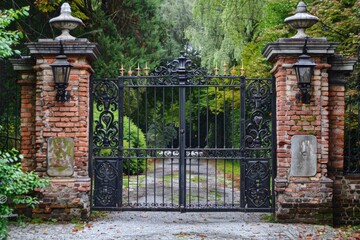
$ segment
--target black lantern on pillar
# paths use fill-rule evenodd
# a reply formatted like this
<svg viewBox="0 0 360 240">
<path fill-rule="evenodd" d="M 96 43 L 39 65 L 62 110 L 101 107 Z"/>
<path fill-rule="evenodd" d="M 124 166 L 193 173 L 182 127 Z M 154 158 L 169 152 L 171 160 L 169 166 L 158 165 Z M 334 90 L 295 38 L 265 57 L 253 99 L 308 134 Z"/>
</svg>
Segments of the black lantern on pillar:
<svg viewBox="0 0 360 240">
<path fill-rule="evenodd" d="M 297 102 L 300 102 L 300 98 L 302 103 L 309 104 L 310 102 L 311 79 L 313 75 L 314 67 L 317 65 L 312 61 L 310 56 L 306 55 L 306 49 L 307 39 L 306 37 L 303 53 L 299 58 L 298 60 L 293 66 L 295 69 L 298 85 L 300 92 L 296 94 L 296 98 Z"/>
<path fill-rule="evenodd" d="M 64 55 L 62 42 L 60 41 L 61 48 L 60 51 L 60 55 L 57 56 L 55 62 L 49 66 L 53 67 L 52 68 L 54 81 L 57 92 L 56 98 L 57 102 L 69 102 L 70 98 L 70 94 L 69 91 L 64 90 L 67 88 L 71 69 L 74 66 L 68 62 L 67 59 L 66 55 Z"/>
</svg>

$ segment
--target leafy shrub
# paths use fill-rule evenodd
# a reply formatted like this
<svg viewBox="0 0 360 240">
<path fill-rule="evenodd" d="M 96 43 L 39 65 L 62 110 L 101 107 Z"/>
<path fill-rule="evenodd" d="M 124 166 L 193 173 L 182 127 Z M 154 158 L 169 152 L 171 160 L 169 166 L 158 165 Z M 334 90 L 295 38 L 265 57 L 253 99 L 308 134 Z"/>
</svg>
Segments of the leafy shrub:
<svg viewBox="0 0 360 240">
<path fill-rule="evenodd" d="M 125 149 L 123 153 L 124 158 L 123 165 L 123 173 L 130 175 L 138 174 L 143 172 L 145 168 L 145 158 L 138 158 L 139 156 L 143 157 L 146 156 L 146 151 L 143 149 L 146 148 L 146 139 L 144 133 L 129 117 L 125 116 L 123 118 L 123 148 Z M 96 126 L 101 125 L 100 129 L 108 127 L 105 123 L 100 120 L 101 112 L 94 106 L 94 135 L 96 135 Z M 116 151 L 113 146 L 117 144 L 112 142 L 100 150 L 100 156 L 112 156 L 116 155 Z M 113 112 L 114 122 L 118 122 L 118 112 Z M 112 146 L 108 148 L 108 146 Z"/>
<path fill-rule="evenodd" d="M 131 175 L 138 174 L 143 172 L 145 168 L 145 159 L 136 157 L 145 157 L 147 152 L 143 149 L 146 148 L 146 141 L 145 136 L 141 129 L 136 126 L 129 118 L 125 116 L 124 119 L 124 129 L 123 144 L 123 148 L 129 150 L 125 150 L 123 154 L 124 156 L 123 169 L 123 173 Z"/>
<path fill-rule="evenodd" d="M 44 179 L 40 179 L 38 175 L 32 172 L 23 172 L 20 163 L 20 159 L 23 157 L 17 150 L 13 149 L 6 152 L 0 150 L 0 198 L 5 202 L 0 204 L 0 239 L 5 239 L 7 236 L 7 219 L 9 215 L 13 213 L 15 203 L 16 204 L 24 204 L 28 206 L 33 207 L 38 203 L 36 197 L 29 196 L 25 195 L 37 188 L 41 188 L 45 187 L 48 183 L 48 181 Z"/>
<path fill-rule="evenodd" d="M 137 153 L 132 152 L 135 150 L 124 150 L 123 154 L 124 158 L 123 165 L 123 173 L 129 175 L 134 175 L 139 174 L 143 172 L 145 168 L 145 160 L 140 158 L 136 158 L 139 156 L 145 156 L 143 153 L 146 151 L 138 150 Z M 125 139 L 123 142 L 123 148 L 125 149 L 129 148 L 129 144 Z"/>
</svg>

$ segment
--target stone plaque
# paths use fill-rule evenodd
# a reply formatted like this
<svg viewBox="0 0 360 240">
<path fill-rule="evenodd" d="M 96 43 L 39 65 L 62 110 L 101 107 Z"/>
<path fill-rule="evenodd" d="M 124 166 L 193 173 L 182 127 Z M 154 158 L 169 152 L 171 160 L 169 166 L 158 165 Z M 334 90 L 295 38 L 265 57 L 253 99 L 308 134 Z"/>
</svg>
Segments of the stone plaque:
<svg viewBox="0 0 360 240">
<path fill-rule="evenodd" d="M 66 137 L 50 137 L 48 140 L 47 163 L 47 175 L 55 177 L 61 177 L 72 176 L 74 171 L 74 142 L 72 138 Z"/>
<path fill-rule="evenodd" d="M 314 176 L 317 171 L 317 141 L 315 136 L 311 135 L 297 135 L 292 137 L 291 142 L 291 165 L 290 176 L 303 176 L 307 177 Z"/>
</svg>

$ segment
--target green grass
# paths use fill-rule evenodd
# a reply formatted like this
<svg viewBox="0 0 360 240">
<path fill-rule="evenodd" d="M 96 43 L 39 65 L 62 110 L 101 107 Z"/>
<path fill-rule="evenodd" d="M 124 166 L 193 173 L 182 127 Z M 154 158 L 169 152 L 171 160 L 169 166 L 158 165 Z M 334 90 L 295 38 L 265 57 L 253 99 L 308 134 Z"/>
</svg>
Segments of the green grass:
<svg viewBox="0 0 360 240">
<path fill-rule="evenodd" d="M 215 162 L 214 160 L 214 166 L 216 163 L 216 168 L 223 173 L 224 173 L 227 175 L 232 175 L 234 172 L 234 176 L 240 176 L 240 172 L 241 168 L 240 164 L 240 160 L 218 160 Z"/>
<path fill-rule="evenodd" d="M 145 182 L 146 175 L 134 175 L 130 176 L 126 175 L 123 175 L 123 187 L 134 186 L 143 187 L 145 186 L 144 182 Z"/>
<path fill-rule="evenodd" d="M 262 220 L 269 223 L 278 223 L 278 221 L 276 219 L 274 214 L 262 214 L 260 218 Z"/>
<path fill-rule="evenodd" d="M 207 178 L 203 176 L 192 176 L 191 178 L 191 182 L 199 183 L 197 182 L 201 183 L 202 182 L 206 182 L 207 180 Z"/>
<path fill-rule="evenodd" d="M 179 174 L 177 173 L 174 174 L 174 173 L 171 175 L 165 175 L 163 178 L 164 183 L 171 183 L 172 180 L 173 182 L 177 179 L 179 179 Z"/>
</svg>

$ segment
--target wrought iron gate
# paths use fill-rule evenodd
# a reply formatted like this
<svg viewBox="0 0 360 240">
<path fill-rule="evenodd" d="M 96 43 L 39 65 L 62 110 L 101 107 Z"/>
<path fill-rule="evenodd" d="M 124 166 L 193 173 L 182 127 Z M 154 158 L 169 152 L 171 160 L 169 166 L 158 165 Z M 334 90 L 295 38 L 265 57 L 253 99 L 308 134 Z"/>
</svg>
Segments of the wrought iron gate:
<svg viewBox="0 0 360 240">
<path fill-rule="evenodd" d="M 275 170 L 273 145 L 274 139 L 274 85 L 272 79 L 247 79 L 241 76 L 229 76 L 209 75 L 202 69 L 197 68 L 184 55 L 163 67 L 159 67 L 149 76 L 140 76 L 139 68 L 135 76 L 124 76 L 113 79 L 91 79 L 91 129 L 90 170 L 92 177 L 91 205 L 93 210 L 149 210 L 204 211 L 272 211 L 274 202 L 272 184 Z"/>
</svg>

